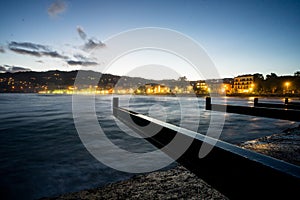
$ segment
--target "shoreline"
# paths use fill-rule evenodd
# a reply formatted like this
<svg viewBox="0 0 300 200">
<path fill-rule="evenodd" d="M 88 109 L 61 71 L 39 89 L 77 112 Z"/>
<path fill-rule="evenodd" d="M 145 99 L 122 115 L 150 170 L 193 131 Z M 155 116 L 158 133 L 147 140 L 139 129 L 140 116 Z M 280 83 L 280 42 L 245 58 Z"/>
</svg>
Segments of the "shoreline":
<svg viewBox="0 0 300 200">
<path fill-rule="evenodd" d="M 108 184 L 102 187 L 84 190 L 77 192 L 65 194 L 57 197 L 43 198 L 41 200 L 60 200 L 83 199 L 150 199 L 148 200 L 157 199 L 190 199 L 194 200 L 199 199 L 212 199 L 227 200 L 229 199 L 182 166 L 179 165 L 169 170 L 152 172 L 144 175 L 136 175 L 129 179 L 113 183 Z"/>
<path fill-rule="evenodd" d="M 131 178 L 130 179 L 108 184 L 104 186 L 61 195 L 56 197 L 41 198 L 45 200 L 57 200 L 80 199 L 229 199 L 222 194 L 179 164 L 178 166 L 164 171 L 157 171 L 142 175 L 136 175 Z M 300 124 L 298 127 L 287 129 L 280 133 L 276 133 L 272 135 L 245 142 L 238 146 L 251 150 L 300 166 Z"/>
<path fill-rule="evenodd" d="M 290 163 L 293 164 L 300 166 L 300 123 L 298 126 L 294 128 L 290 128 L 285 130 L 281 133 L 279 133 L 249 141 L 242 143 L 240 146 L 247 149 L 276 158 Z"/>
<path fill-rule="evenodd" d="M 212 187 L 200 178 L 189 171 L 184 167 L 180 165 L 178 165 L 171 169 L 160 171 L 156 171 L 141 175 L 136 175 L 129 179 L 105 185 L 102 187 L 89 189 L 60 195 L 56 197 L 43 198 L 40 200 L 60 200 L 83 199 L 148 199 L 189 199 L 193 200 L 200 199 L 212 199 L 227 200 L 229 199 Z"/>
<path fill-rule="evenodd" d="M 182 93 L 177 93 L 163 94 L 165 93 L 159 94 L 137 94 L 127 93 L 129 94 L 117 93 L 105 94 L 83 93 L 83 95 L 94 95 L 101 96 L 120 95 L 126 95 L 145 96 L 159 96 L 178 97 L 206 97 L 211 95 L 209 94 L 202 94 L 186 93 L 188 94 Z M 300 100 L 300 94 L 228 94 L 224 95 L 220 95 L 220 96 L 229 97 L 238 97 L 243 98 L 252 97 L 271 98 L 294 98 L 298 100 Z M 48 93 L 28 92 L 0 92 L 0 94 L 34 94 L 51 96 L 60 95 L 72 95 L 74 94 L 61 93 L 63 94 L 57 93 Z"/>
</svg>

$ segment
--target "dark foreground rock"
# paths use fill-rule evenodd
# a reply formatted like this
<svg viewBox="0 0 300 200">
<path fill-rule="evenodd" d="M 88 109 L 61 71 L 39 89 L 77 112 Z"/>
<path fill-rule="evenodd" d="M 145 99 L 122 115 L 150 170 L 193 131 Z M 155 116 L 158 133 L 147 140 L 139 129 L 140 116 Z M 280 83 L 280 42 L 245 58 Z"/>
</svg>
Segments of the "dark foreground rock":
<svg viewBox="0 0 300 200">
<path fill-rule="evenodd" d="M 295 164 L 300 166 L 300 124 L 297 128 L 289 129 L 286 130 L 282 133 L 276 134 L 269 136 L 264 137 L 246 142 L 241 145 L 244 148 L 246 148 L 272 157 L 283 160 L 290 163 Z"/>
<path fill-rule="evenodd" d="M 101 188 L 91 189 L 73 193 L 67 194 L 54 198 L 48 198 L 51 199 L 61 199 L 65 200 L 76 199 L 227 199 L 226 197 L 214 189 L 202 180 L 197 177 L 182 166 L 178 166 L 173 169 L 165 171 L 153 172 L 146 175 L 139 175 L 127 180 L 107 185 Z"/>
</svg>

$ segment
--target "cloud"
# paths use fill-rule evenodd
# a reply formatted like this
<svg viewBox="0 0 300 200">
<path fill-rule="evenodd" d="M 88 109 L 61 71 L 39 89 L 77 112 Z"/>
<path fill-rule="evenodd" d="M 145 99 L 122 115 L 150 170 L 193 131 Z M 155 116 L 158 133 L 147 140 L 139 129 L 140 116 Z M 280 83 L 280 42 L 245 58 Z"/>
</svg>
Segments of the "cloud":
<svg viewBox="0 0 300 200">
<path fill-rule="evenodd" d="M 8 69 L 7 71 L 12 73 L 19 72 L 31 71 L 31 69 L 22 67 L 14 66 L 13 66 L 9 68 Z"/>
<path fill-rule="evenodd" d="M 41 57 L 41 54 L 39 52 L 22 49 L 20 49 L 13 47 L 9 47 L 9 49 L 17 53 L 22 54 L 26 54 L 34 56 Z"/>
<path fill-rule="evenodd" d="M 85 40 L 87 36 L 82 27 L 78 26 L 77 27 L 77 31 L 78 33 L 81 38 L 81 39 Z"/>
<path fill-rule="evenodd" d="M 74 56 L 75 60 L 67 60 L 67 63 L 70 65 L 74 65 L 89 66 L 97 65 L 98 63 L 89 58 L 84 56 L 84 55 L 79 54 L 75 54 Z"/>
<path fill-rule="evenodd" d="M 47 46 L 33 43 L 27 42 L 17 42 L 13 41 L 9 43 L 9 47 L 13 46 L 12 47 L 26 48 L 36 50 L 40 50 L 49 51 L 49 48 Z"/>
<path fill-rule="evenodd" d="M 5 51 L 3 47 L 1 45 L 0 47 L 0 53 L 5 53 Z"/>
<path fill-rule="evenodd" d="M 41 52 L 42 55 L 49 56 L 55 58 L 61 58 L 66 59 L 69 57 L 65 56 L 64 56 L 55 51 L 50 51 L 48 52 Z"/>
<path fill-rule="evenodd" d="M 95 39 L 89 39 L 87 43 L 85 43 L 84 48 L 86 50 L 88 50 L 99 47 L 103 47 L 106 45 L 100 41 L 99 41 Z"/>
<path fill-rule="evenodd" d="M 5 66 L 0 66 L 0 72 L 5 73 L 3 72 L 8 72 L 12 73 L 19 72 L 31 71 L 31 69 L 18 66 L 14 66 L 4 65 Z"/>
<path fill-rule="evenodd" d="M 62 13 L 66 10 L 67 6 L 67 4 L 62 0 L 57 0 L 55 1 L 49 6 L 47 10 L 49 15 L 52 17 L 55 17 Z"/>
<path fill-rule="evenodd" d="M 66 62 L 70 65 L 74 65 L 89 66 L 93 66 L 98 64 L 98 63 L 94 61 L 94 60 L 84 56 L 85 55 L 79 54 L 75 54 L 74 56 L 75 60 L 69 60 Z"/>
<path fill-rule="evenodd" d="M 83 47 L 83 50 L 90 50 L 94 48 L 100 47 L 104 47 L 105 45 L 104 43 L 94 38 L 91 38 L 87 39 L 87 35 L 81 26 L 77 26 L 77 31 L 81 39 L 85 41 L 85 43 Z"/>
<path fill-rule="evenodd" d="M 79 60 L 83 60 L 87 61 L 88 59 L 88 58 L 80 54 L 75 54 L 74 57 Z"/>
<path fill-rule="evenodd" d="M 52 50 L 48 47 L 44 45 L 27 42 L 17 42 L 13 41 L 8 44 L 9 49 L 17 53 L 21 54 L 25 54 L 38 57 L 45 56 L 49 56 L 55 58 L 61 58 L 65 59 L 69 58 L 65 56 L 60 54 L 57 52 Z"/>
<path fill-rule="evenodd" d="M 70 60 L 66 62 L 70 65 L 76 65 L 87 66 L 91 66 L 99 64 L 98 63 L 91 61 L 78 61 Z"/>
</svg>

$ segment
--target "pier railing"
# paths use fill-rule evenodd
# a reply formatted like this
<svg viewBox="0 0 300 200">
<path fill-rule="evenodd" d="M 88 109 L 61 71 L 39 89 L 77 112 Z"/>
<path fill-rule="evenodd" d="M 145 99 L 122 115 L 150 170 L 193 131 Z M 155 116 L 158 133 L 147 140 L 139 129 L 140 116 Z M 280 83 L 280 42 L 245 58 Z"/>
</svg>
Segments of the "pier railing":
<svg viewBox="0 0 300 200">
<path fill-rule="evenodd" d="M 296 104 L 290 105 L 288 106 L 294 106 L 293 109 L 291 107 L 287 107 L 287 105 L 276 104 L 258 103 L 258 99 L 256 98 L 254 102 L 254 107 L 243 106 L 231 105 L 213 104 L 211 103 L 211 99 L 210 97 L 206 97 L 206 110 L 219 111 L 223 112 L 240 114 L 256 116 L 263 117 L 278 119 L 294 121 L 300 121 L 300 109 L 294 109 L 298 106 Z"/>
<path fill-rule="evenodd" d="M 254 98 L 254 106 L 257 107 L 275 108 L 294 109 L 300 110 L 300 103 L 298 102 L 289 102 L 288 98 L 285 98 L 285 102 L 281 104 L 275 103 L 262 103 L 258 101 L 258 98 Z"/>
<path fill-rule="evenodd" d="M 299 198 L 300 178 L 300 167 L 283 161 L 248 150 L 239 147 L 222 141 L 199 134 L 177 126 L 156 120 L 154 122 L 150 117 L 118 107 L 118 98 L 114 98 L 113 103 L 113 113 L 115 117 L 140 135 L 147 136 L 145 139 L 158 148 L 165 147 L 174 138 L 176 134 L 180 134 L 183 139 L 192 137 L 194 140 L 185 153 L 176 161 L 182 165 L 212 186 L 231 199 L 276 199 L 281 198 L 288 199 Z M 148 125 L 151 122 L 162 128 L 155 136 L 138 127 Z M 214 146 L 210 153 L 205 158 L 198 158 L 200 147 L 204 144 Z M 166 154 L 172 157 L 172 152 L 177 149 L 169 149 Z"/>
</svg>

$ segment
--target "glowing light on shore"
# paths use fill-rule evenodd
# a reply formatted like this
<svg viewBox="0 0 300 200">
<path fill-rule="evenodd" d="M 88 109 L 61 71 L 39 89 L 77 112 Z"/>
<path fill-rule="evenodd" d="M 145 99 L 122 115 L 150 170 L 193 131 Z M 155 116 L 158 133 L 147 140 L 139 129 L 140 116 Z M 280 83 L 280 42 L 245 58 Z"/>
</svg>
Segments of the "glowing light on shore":
<svg viewBox="0 0 300 200">
<path fill-rule="evenodd" d="M 290 82 L 285 82 L 285 86 L 287 87 L 287 91 L 290 84 Z"/>
<path fill-rule="evenodd" d="M 290 82 L 285 82 L 286 90 L 287 93 L 288 91 L 288 89 L 290 85 Z"/>
</svg>

